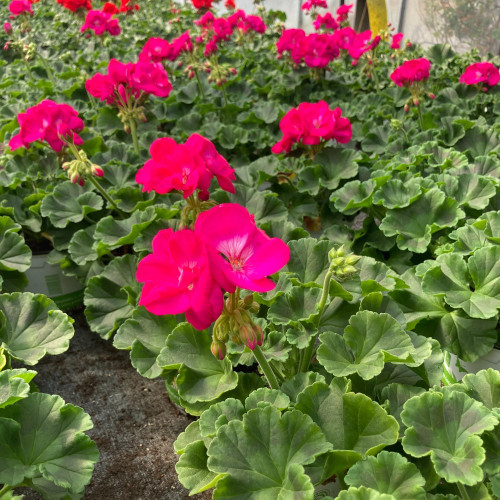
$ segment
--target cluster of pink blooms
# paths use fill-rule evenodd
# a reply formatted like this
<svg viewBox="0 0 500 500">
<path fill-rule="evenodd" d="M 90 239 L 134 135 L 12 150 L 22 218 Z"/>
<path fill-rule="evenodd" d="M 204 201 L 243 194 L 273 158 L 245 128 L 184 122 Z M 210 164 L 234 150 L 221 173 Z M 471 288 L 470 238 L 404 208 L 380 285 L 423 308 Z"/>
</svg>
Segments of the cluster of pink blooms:
<svg viewBox="0 0 500 500">
<path fill-rule="evenodd" d="M 150 38 L 145 44 L 139 55 L 139 61 L 148 61 L 157 63 L 166 60 L 175 61 L 182 52 L 192 52 L 193 48 L 193 44 L 188 30 L 178 37 L 170 42 L 161 38 Z"/>
<path fill-rule="evenodd" d="M 301 103 L 297 108 L 293 108 L 280 120 L 280 128 L 283 134 L 283 138 L 271 148 L 272 152 L 276 154 L 285 153 L 289 152 L 294 144 L 298 144 L 308 146 L 315 146 L 319 144 L 323 144 L 330 140 L 335 140 L 339 143 L 347 143 L 351 140 L 352 134 L 352 128 L 349 119 L 341 116 L 342 112 L 340 108 L 330 109 L 328 105 L 324 100 L 317 103 Z"/>
<path fill-rule="evenodd" d="M 394 70 L 390 76 L 395 84 L 401 87 L 412 87 L 415 82 L 421 82 L 428 79 L 431 65 L 430 61 L 424 58 L 417 58 L 419 59 L 408 60 Z"/>
<path fill-rule="evenodd" d="M 370 29 L 360 33 L 358 33 L 350 27 L 337 29 L 331 33 L 313 33 L 308 35 L 301 29 L 292 29 L 284 30 L 277 44 L 278 58 L 282 57 L 284 52 L 288 52 L 293 62 L 298 65 L 303 61 L 309 68 L 324 68 L 334 59 L 339 57 L 341 50 L 347 51 L 353 59 L 355 64 L 360 57 L 367 52 L 374 49 L 380 43 L 381 39 L 378 35 L 372 39 L 372 33 Z"/>
<path fill-rule="evenodd" d="M 304 10 L 308 11 L 314 8 L 328 8 L 328 6 L 326 2 L 326 0 L 308 0 L 302 4 L 301 9 Z"/>
<path fill-rule="evenodd" d="M 212 5 L 213 0 L 191 0 L 193 6 L 198 9 L 202 9 L 202 8 L 206 9 L 210 9 Z"/>
<path fill-rule="evenodd" d="M 150 151 L 151 157 L 138 172 L 136 176 L 136 181 L 143 186 L 143 191 L 154 191 L 160 194 L 164 194 L 176 189 L 182 192 L 184 198 L 189 198 L 197 189 L 199 199 L 208 200 L 208 191 L 213 177 L 216 178 L 221 188 L 234 194 L 235 190 L 232 182 L 236 179 L 234 171 L 223 156 L 219 154 L 211 141 L 198 134 L 192 134 L 184 144 L 177 144 L 172 138 L 163 138 L 155 140 L 151 146 Z"/>
<path fill-rule="evenodd" d="M 233 294 L 236 287 L 257 292 L 271 291 L 276 285 L 266 277 L 276 272 L 286 265 L 290 257 L 289 247 L 280 238 L 271 238 L 256 226 L 253 216 L 242 206 L 228 203 L 216 206 L 198 216 L 193 230 L 186 229 L 175 232 L 171 229 L 161 230 L 153 240 L 153 252 L 139 262 L 136 276 L 138 281 L 144 283 L 139 303 L 152 313 L 159 315 L 185 313 L 187 321 L 200 330 L 207 328 L 219 317 L 223 309 L 223 290 Z M 252 349 L 263 340 L 249 334 L 247 346 Z"/>
<path fill-rule="evenodd" d="M 474 63 L 468 66 L 464 72 L 460 77 L 459 82 L 468 85 L 473 85 L 484 84 L 490 86 L 490 87 L 496 85 L 500 80 L 500 71 L 492 63 L 486 62 L 481 62 L 477 63 Z M 487 90 L 487 87 L 483 87 L 484 90 Z"/>
<path fill-rule="evenodd" d="M 10 2 L 9 7 L 8 7 L 11 14 L 10 19 L 24 14 L 34 15 L 31 6 L 31 2 L 28 0 L 14 0 Z"/>
<path fill-rule="evenodd" d="M 113 14 L 102 10 L 90 10 L 87 14 L 83 25 L 81 26 L 80 31 L 83 32 L 87 30 L 92 30 L 97 36 L 103 35 L 106 31 L 112 36 L 117 36 L 122 32 L 117 18 L 113 18 Z"/>
<path fill-rule="evenodd" d="M 57 3 L 61 4 L 63 7 L 73 12 L 75 12 L 81 9 L 90 10 L 92 9 L 92 6 L 90 0 L 57 0 Z"/>
<path fill-rule="evenodd" d="M 19 113 L 17 117 L 20 127 L 19 133 L 12 137 L 9 143 L 9 147 L 13 150 L 23 147 L 28 148 L 30 143 L 40 140 L 45 142 L 56 152 L 60 152 L 65 145 L 67 140 L 77 145 L 84 144 L 78 133 L 84 129 L 84 123 L 78 116 L 78 112 L 73 108 L 66 104 L 59 104 L 50 100 L 43 100 L 38 104 L 30 108 L 24 113 Z"/>
<path fill-rule="evenodd" d="M 106 2 L 103 7 L 102 10 L 113 15 L 120 13 L 127 13 L 139 10 L 139 5 L 133 0 L 121 0 L 119 7 L 113 3 L 109 2 Z"/>
<path fill-rule="evenodd" d="M 393 35 L 392 36 L 392 41 L 390 46 L 392 49 L 399 50 L 401 47 L 401 42 L 403 41 L 404 35 L 403 33 L 397 33 Z"/>
<path fill-rule="evenodd" d="M 97 73 L 86 82 L 85 86 L 88 92 L 93 96 L 110 105 L 127 108 L 132 100 L 137 100 L 144 94 L 151 94 L 160 97 L 167 97 L 172 89 L 167 73 L 161 63 L 152 63 L 148 61 L 140 61 L 137 63 L 122 63 L 113 58 L 108 65 L 108 74 Z"/>
</svg>

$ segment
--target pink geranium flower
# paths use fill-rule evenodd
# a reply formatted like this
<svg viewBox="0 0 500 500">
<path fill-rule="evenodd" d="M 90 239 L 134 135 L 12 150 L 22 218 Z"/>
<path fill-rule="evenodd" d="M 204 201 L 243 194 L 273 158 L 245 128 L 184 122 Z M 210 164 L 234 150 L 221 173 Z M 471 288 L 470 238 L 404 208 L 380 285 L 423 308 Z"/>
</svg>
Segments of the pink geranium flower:
<svg viewBox="0 0 500 500">
<path fill-rule="evenodd" d="M 392 42 L 390 46 L 392 49 L 399 50 L 401 47 L 401 43 L 404 37 L 404 34 L 402 33 L 397 33 L 392 36 Z"/>
<path fill-rule="evenodd" d="M 106 32 L 113 36 L 117 36 L 122 32 L 117 19 L 113 19 L 111 13 L 97 10 L 90 10 L 87 14 L 84 24 L 81 26 L 80 31 L 83 32 L 87 30 L 92 30 L 97 35 L 102 35 Z"/>
<path fill-rule="evenodd" d="M 354 5 L 352 4 L 348 4 L 350 5 L 342 5 L 338 8 L 336 12 L 337 16 L 337 20 L 340 24 L 341 23 L 347 20 L 349 14 Z"/>
<path fill-rule="evenodd" d="M 253 216 L 243 207 L 237 204 L 228 203 L 216 206 L 198 216 L 195 225 L 195 233 L 205 244 L 208 250 L 212 272 L 215 279 L 226 291 L 233 293 L 237 287 L 258 292 L 266 292 L 271 290 L 275 287 L 275 283 L 266 277 L 284 268 L 290 257 L 290 251 L 287 245 L 279 238 L 271 238 L 256 226 Z"/>
<path fill-rule="evenodd" d="M 483 83 L 491 87 L 497 84 L 500 80 L 500 71 L 492 63 L 486 62 L 480 62 L 469 65 L 461 76 L 459 82 L 468 85 L 475 85 L 481 83 Z"/>
<path fill-rule="evenodd" d="M 150 38 L 145 44 L 142 49 L 139 55 L 139 60 L 153 62 L 157 63 L 167 59 L 170 53 L 171 49 L 170 43 L 166 40 L 161 38 Z"/>
<path fill-rule="evenodd" d="M 134 64 L 130 79 L 132 88 L 153 95 L 160 97 L 167 97 L 170 93 L 172 89 L 172 85 L 170 83 L 165 69 L 161 63 L 153 63 L 146 61 L 140 61 Z"/>
<path fill-rule="evenodd" d="M 13 16 L 18 16 L 22 14 L 28 14 L 32 16 L 33 12 L 31 8 L 31 3 L 27 0 L 13 0 L 9 5 L 9 10 Z"/>
<path fill-rule="evenodd" d="M 154 191 L 160 194 L 164 194 L 176 189 L 182 192 L 185 199 L 191 196 L 195 190 L 199 190 L 199 199 L 208 199 L 208 191 L 212 178 L 215 176 L 221 188 L 229 192 L 235 192 L 232 182 L 236 178 L 234 171 L 223 157 L 219 154 L 212 142 L 198 134 L 192 134 L 184 144 L 177 144 L 172 138 L 161 138 L 153 142 L 150 151 L 152 157 L 138 172 L 136 176 L 136 182 L 143 185 L 143 191 Z"/>
<path fill-rule="evenodd" d="M 284 52 L 288 52 L 291 54 L 295 51 L 300 44 L 300 42 L 306 35 L 304 30 L 300 29 L 285 29 L 282 33 L 280 38 L 276 44 L 278 55 L 280 58 Z"/>
<path fill-rule="evenodd" d="M 314 29 L 317 31 L 322 28 L 326 30 L 336 30 L 339 26 L 337 22 L 333 17 L 331 13 L 327 12 L 324 16 L 318 15 L 313 23 Z"/>
<path fill-rule="evenodd" d="M 410 60 L 405 62 L 394 70 L 390 77 L 394 82 L 397 85 L 401 87 L 411 87 L 416 82 L 426 81 L 429 78 L 431 62 L 424 58 Z"/>
<path fill-rule="evenodd" d="M 304 10 L 308 11 L 312 9 L 313 8 L 328 8 L 328 6 L 326 2 L 326 0 L 308 0 L 302 4 L 301 9 Z"/>
<path fill-rule="evenodd" d="M 381 36 L 377 36 L 372 40 L 372 30 L 366 30 L 366 31 L 356 34 L 348 48 L 349 55 L 356 60 L 358 59 L 365 53 L 377 47 L 381 40 Z"/>
<path fill-rule="evenodd" d="M 24 146 L 28 148 L 30 143 L 40 140 L 46 142 L 54 151 L 59 152 L 66 144 L 66 140 L 72 142 L 77 145 L 83 144 L 83 140 L 79 137 L 78 133 L 84 129 L 84 123 L 78 116 L 78 112 L 73 108 L 66 104 L 59 104 L 49 100 L 45 100 L 30 108 L 24 113 L 20 113 L 17 118 L 20 126 L 20 132 L 16 135 L 12 137 L 9 143 L 9 147 L 14 150 Z"/>
<path fill-rule="evenodd" d="M 160 231 L 154 238 L 152 243 L 153 253 L 142 259 L 138 265 L 136 277 L 138 281 L 144 283 L 139 304 L 144 306 L 150 312 L 157 315 L 176 314 L 185 313 L 187 321 L 200 331 L 207 328 L 219 317 L 223 308 L 223 294 L 220 288 L 214 280 L 211 273 L 207 251 L 201 238 L 192 231 L 187 229 L 175 232 L 171 228 Z"/>
</svg>

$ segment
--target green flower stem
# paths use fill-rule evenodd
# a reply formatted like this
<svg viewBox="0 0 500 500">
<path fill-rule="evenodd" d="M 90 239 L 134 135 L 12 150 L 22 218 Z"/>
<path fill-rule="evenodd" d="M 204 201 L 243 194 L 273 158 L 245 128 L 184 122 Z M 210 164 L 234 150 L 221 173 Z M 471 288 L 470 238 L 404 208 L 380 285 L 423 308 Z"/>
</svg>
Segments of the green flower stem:
<svg viewBox="0 0 500 500">
<path fill-rule="evenodd" d="M 135 150 L 138 155 L 140 155 L 140 150 L 138 142 L 137 133 L 137 129 L 135 119 L 131 117 L 129 117 L 129 124 Z"/>
<path fill-rule="evenodd" d="M 5 494 L 13 489 L 13 486 L 11 486 L 7 484 L 6 483 L 2 489 L 0 489 L 0 498 Z"/>
<path fill-rule="evenodd" d="M 345 482 L 344 478 L 345 474 L 343 473 L 338 473 L 337 476 L 341 490 L 347 490 L 348 488 Z"/>
<path fill-rule="evenodd" d="M 43 65 L 48 77 L 50 79 L 55 91 L 56 85 L 54 75 L 50 67 L 44 57 L 38 52 L 37 54 L 42 64 Z"/>
<path fill-rule="evenodd" d="M 269 384 L 272 389 L 279 389 L 279 384 L 277 379 L 272 369 L 264 355 L 259 345 L 256 345 L 253 353 L 255 358 L 259 364 L 267 379 Z"/>
<path fill-rule="evenodd" d="M 5 351 L 4 350 L 3 354 L 5 358 L 5 369 L 12 369 L 11 357 L 9 353 Z M 1 494 L 1 490 L 0 492 Z"/>
<path fill-rule="evenodd" d="M 197 70 L 195 68 L 194 72 L 198 85 L 200 93 L 200 94 L 204 100 L 206 96 L 203 89 L 202 83 Z"/>
<path fill-rule="evenodd" d="M 318 317 L 317 322 L 318 326 L 329 295 L 330 282 L 332 278 L 333 274 L 330 270 L 326 273 L 324 280 L 322 294 L 320 298 L 318 305 Z M 299 372 L 307 372 L 313 356 L 316 342 L 319 334 L 319 330 L 318 333 L 311 339 L 310 343 L 304 352 L 301 364 L 299 368 Z"/>
<path fill-rule="evenodd" d="M 420 102 L 417 106 L 417 111 L 419 123 L 422 133 L 424 130 L 424 123 L 422 111 L 421 107 L 421 103 Z"/>
<path fill-rule="evenodd" d="M 372 67 L 372 74 L 376 89 L 377 92 L 379 92 L 380 88 L 379 79 L 376 71 L 374 67 Z"/>
<path fill-rule="evenodd" d="M 225 103 L 225 105 L 226 107 L 229 103 L 227 96 L 226 90 L 225 89 L 223 84 L 221 87 L 221 88 Z"/>
<path fill-rule="evenodd" d="M 458 489 L 463 500 L 470 500 L 470 497 L 467 492 L 465 487 L 462 483 L 458 482 L 457 485 Z"/>
<path fill-rule="evenodd" d="M 125 214 L 119 209 L 117 205 L 114 201 L 104 189 L 94 176 L 90 175 L 88 178 L 93 184 L 103 197 L 114 207 L 123 218 L 125 217 Z"/>
</svg>

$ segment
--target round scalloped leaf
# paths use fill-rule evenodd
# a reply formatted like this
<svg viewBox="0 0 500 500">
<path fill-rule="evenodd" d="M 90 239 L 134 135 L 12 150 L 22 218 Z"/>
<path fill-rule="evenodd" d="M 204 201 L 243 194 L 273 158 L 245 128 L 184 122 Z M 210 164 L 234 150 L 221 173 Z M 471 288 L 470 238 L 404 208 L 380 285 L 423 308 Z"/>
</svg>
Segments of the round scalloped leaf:
<svg viewBox="0 0 500 500">
<path fill-rule="evenodd" d="M 121 246 L 134 243 L 135 239 L 156 219 L 156 212 L 154 207 L 148 207 L 144 210 L 135 212 L 127 219 L 121 220 L 111 216 L 106 217 L 100 220 L 97 224 L 94 236 L 95 240 L 99 242 L 99 246 L 103 245 L 106 248 L 111 250 Z"/>
<path fill-rule="evenodd" d="M 487 430 L 492 430 L 498 423 L 498 419 L 483 405 L 461 392 L 448 392 L 444 394 L 437 392 L 428 392 L 410 399 L 405 405 L 400 417 L 407 428 L 402 443 L 404 451 L 415 457 L 421 457 L 429 455 L 437 473 L 448 482 L 459 482 L 471 486 L 482 480 L 483 472 L 480 466 L 485 461 L 485 451 L 482 446 L 483 442 L 478 435 Z"/>
<path fill-rule="evenodd" d="M 464 205 L 476 210 L 484 210 L 488 205 L 490 200 L 496 193 L 496 188 L 492 179 L 474 174 L 462 174 L 459 176 L 443 175 L 444 184 L 442 188 L 447 196 L 451 197 L 457 201 L 460 206 Z"/>
<path fill-rule="evenodd" d="M 430 242 L 432 234 L 444 228 L 454 226 L 464 215 L 463 211 L 459 209 L 456 201 L 448 197 L 438 188 L 433 188 L 422 195 L 413 203 L 405 208 L 389 210 L 379 227 L 386 236 L 397 236 L 396 243 L 401 250 L 409 250 L 416 253 L 425 253 Z"/>
<path fill-rule="evenodd" d="M 232 369 L 232 365 L 228 358 L 219 361 L 210 351 L 211 337 L 206 331 L 197 331 L 187 323 L 182 323 L 176 327 L 167 339 L 166 345 L 160 353 L 157 362 L 160 367 L 171 370 L 180 370 L 176 381 L 180 397 L 188 403 L 206 402 L 213 401 L 224 393 L 236 387 L 238 383 L 238 376 Z"/>
<path fill-rule="evenodd" d="M 322 382 L 316 382 L 302 391 L 297 398 L 296 408 L 311 417 L 315 423 L 319 425 L 326 438 L 333 446 L 333 450 L 328 453 L 334 457 L 333 472 L 341 472 L 358 461 L 365 455 L 374 455 L 388 445 L 395 443 L 398 438 L 398 423 L 393 417 L 388 415 L 383 408 L 364 394 L 344 393 L 341 387 L 335 384 L 329 386 Z"/>
<path fill-rule="evenodd" d="M 281 410 L 287 409 L 290 404 L 290 398 L 286 394 L 279 390 L 265 388 L 258 389 L 250 394 L 245 401 L 245 407 L 247 411 L 266 405 L 271 405 Z"/>
<path fill-rule="evenodd" d="M 14 223 L 10 217 L 2 216 L 0 219 L 0 271 L 18 271 L 23 272 L 30 268 L 32 253 L 30 249 L 25 243 L 23 236 L 18 233 L 22 227 L 18 224 Z"/>
<path fill-rule="evenodd" d="M 242 420 L 245 410 L 244 405 L 237 399 L 233 398 L 229 398 L 221 402 L 214 404 L 207 410 L 203 412 L 199 420 L 199 428 L 202 438 L 211 437 L 215 436 L 219 428 L 233 420 Z"/>
<path fill-rule="evenodd" d="M 91 329 L 104 338 L 109 338 L 125 319 L 130 317 L 134 309 L 140 287 L 136 279 L 137 257 L 128 255 L 114 259 L 104 270 L 100 275 L 92 277 L 88 282 L 84 295 L 85 315 Z"/>
<path fill-rule="evenodd" d="M 307 288 L 295 286 L 289 291 L 282 295 L 278 296 L 270 308 L 268 314 L 268 320 L 277 325 L 286 325 L 297 326 L 300 322 L 313 320 L 317 316 L 318 312 L 316 306 L 322 291 L 321 288 Z"/>
<path fill-rule="evenodd" d="M 351 181 L 347 183 L 341 188 L 333 192 L 330 198 L 330 202 L 334 203 L 335 209 L 347 215 L 352 215 L 359 211 L 361 208 L 370 207 L 372 204 L 372 198 L 376 185 L 376 181 L 370 179 L 362 182 L 358 180 Z"/>
<path fill-rule="evenodd" d="M 345 477 L 345 482 L 350 486 L 359 487 L 364 486 L 375 490 L 381 493 L 392 495 L 399 500 L 426 500 L 426 494 L 424 489 L 425 481 L 415 465 L 411 463 L 405 458 L 398 453 L 383 451 L 375 457 L 369 456 L 354 465 L 348 472 Z"/>
<path fill-rule="evenodd" d="M 158 365 L 156 361 L 161 351 L 165 346 L 168 335 L 176 328 L 179 323 L 179 317 L 175 315 L 156 316 L 150 313 L 143 307 L 138 307 L 133 313 L 131 318 L 127 319 L 119 328 L 113 339 L 113 345 L 118 349 L 131 350 L 130 355 L 132 364 L 142 376 L 149 378 L 154 378 L 160 376 L 163 370 Z"/>
<path fill-rule="evenodd" d="M 41 215 L 49 218 L 51 223 L 57 228 L 64 228 L 71 222 L 75 223 L 83 220 L 86 215 L 99 210 L 103 208 L 103 201 L 102 197 L 85 187 L 72 183 L 68 180 L 56 186 L 53 192 L 45 197 L 42 202 L 40 210 Z"/>
<path fill-rule="evenodd" d="M 174 449 L 177 454 L 181 455 L 189 444 L 193 443 L 197 441 L 203 440 L 200 430 L 200 420 L 198 419 L 188 425 L 182 433 L 180 433 L 174 443 Z"/>
<path fill-rule="evenodd" d="M 34 365 L 46 354 L 59 354 L 66 351 L 69 346 L 69 340 L 74 336 L 73 320 L 59 309 L 53 301 L 41 294 L 23 293 L 17 293 L 0 295 L 0 342 L 10 356 L 28 365 Z"/>
<path fill-rule="evenodd" d="M 214 498 L 262 498 L 285 499 L 294 497 L 313 500 L 313 487 L 308 476 L 304 472 L 302 466 L 313 462 L 316 457 L 332 448 L 318 427 L 308 416 L 294 410 L 287 412 L 282 416 L 279 410 L 272 405 L 252 410 L 245 414 L 242 421 L 234 420 L 219 429 L 217 435 L 208 448 L 208 468 L 218 474 L 228 474 L 227 478 L 220 479 L 214 494 Z"/>
<path fill-rule="evenodd" d="M 95 241 L 94 236 L 96 225 L 94 224 L 84 229 L 78 230 L 72 237 L 69 243 L 68 250 L 73 261 L 79 265 L 83 265 L 87 262 L 98 260 L 99 254 L 95 248 Z"/>
<path fill-rule="evenodd" d="M 386 208 L 390 209 L 406 207 L 418 199 L 421 194 L 420 182 L 417 178 L 413 178 L 408 182 L 404 182 L 399 179 L 392 179 L 386 182 L 373 196 L 373 204 L 382 205 Z"/>
<path fill-rule="evenodd" d="M 395 319 L 385 313 L 380 314 L 370 311 L 360 311 L 350 319 L 343 336 L 330 332 L 326 332 L 320 335 L 320 345 L 317 352 L 317 358 L 327 371 L 338 377 L 345 376 L 356 373 L 366 381 L 381 373 L 386 362 L 397 363 L 414 362 L 413 356 L 415 349 L 410 338 Z"/>
<path fill-rule="evenodd" d="M 68 494 L 82 494 L 84 488 L 90 481 L 94 466 L 99 456 L 96 445 L 84 432 L 93 427 L 90 417 L 80 408 L 64 402 L 59 396 L 39 393 L 34 393 L 14 404 L 0 410 L 0 441 L 8 445 L 0 447 L 0 483 L 15 485 L 21 483 L 26 479 L 41 478 L 67 490 Z"/>
<path fill-rule="evenodd" d="M 500 372 L 491 368 L 480 371 L 474 374 L 466 374 L 462 380 L 462 384 L 466 386 L 468 395 L 484 404 L 490 410 L 500 409 Z"/>
<path fill-rule="evenodd" d="M 337 497 L 338 500 L 397 500 L 394 496 L 376 491 L 376 490 L 362 486 L 359 488 L 355 487 L 351 487 L 347 490 L 341 491 Z"/>
<path fill-rule="evenodd" d="M 204 442 L 200 440 L 186 446 L 184 452 L 181 456 L 175 467 L 179 481 L 186 489 L 190 490 L 190 495 L 197 494 L 214 487 L 223 475 L 216 474 L 208 469 L 207 464 L 207 451 Z"/>
<path fill-rule="evenodd" d="M 441 296 L 451 307 L 463 309 L 471 318 L 486 319 L 496 317 L 500 306 L 500 246 L 488 246 L 478 250 L 471 256 L 466 264 L 462 256 L 454 253 L 444 254 L 436 258 L 436 265 L 427 270 L 423 278 L 422 288 L 426 293 Z"/>
<path fill-rule="evenodd" d="M 285 380 L 280 388 L 281 391 L 288 395 L 288 396 L 292 402 L 296 402 L 297 396 L 304 390 L 309 386 L 316 382 L 325 382 L 324 376 L 318 373 L 314 372 L 307 372 L 305 373 L 301 372 L 290 378 Z"/>
<path fill-rule="evenodd" d="M 27 397 L 30 391 L 30 386 L 29 384 L 36 374 L 36 372 L 23 369 L 10 370 L 0 371 L 0 408 L 3 408 L 14 403 L 19 400 Z"/>
</svg>

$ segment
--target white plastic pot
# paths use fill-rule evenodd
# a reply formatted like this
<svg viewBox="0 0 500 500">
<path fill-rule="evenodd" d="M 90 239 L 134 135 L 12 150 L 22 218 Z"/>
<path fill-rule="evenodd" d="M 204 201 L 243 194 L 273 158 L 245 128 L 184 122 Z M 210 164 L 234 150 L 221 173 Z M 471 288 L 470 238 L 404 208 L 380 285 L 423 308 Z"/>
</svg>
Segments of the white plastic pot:
<svg viewBox="0 0 500 500">
<path fill-rule="evenodd" d="M 80 306 L 83 302 L 83 293 L 84 287 L 76 278 L 65 276 L 62 272 L 59 266 L 51 265 L 47 263 L 47 254 L 41 255 L 32 255 L 32 266 L 25 273 L 29 281 L 25 291 L 44 294 L 50 298 L 62 309 L 68 309 Z"/>
<path fill-rule="evenodd" d="M 487 355 L 473 362 L 466 362 L 459 359 L 456 355 L 449 353 L 449 359 L 447 355 L 445 358 L 445 368 L 447 368 L 449 373 L 458 381 L 460 380 L 469 373 L 476 373 L 482 370 L 490 368 L 500 371 L 500 346 L 495 346 L 495 348 Z"/>
</svg>

